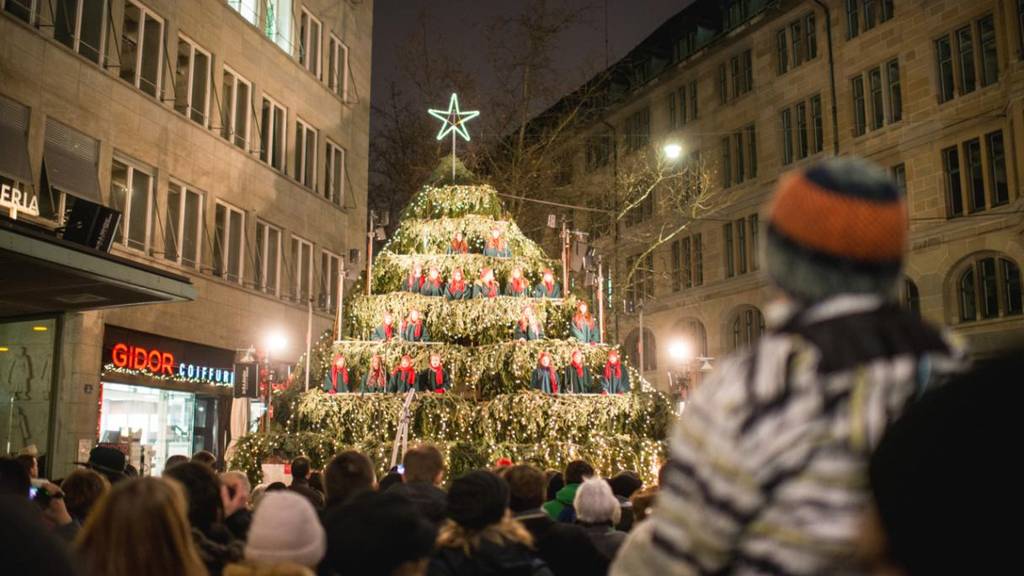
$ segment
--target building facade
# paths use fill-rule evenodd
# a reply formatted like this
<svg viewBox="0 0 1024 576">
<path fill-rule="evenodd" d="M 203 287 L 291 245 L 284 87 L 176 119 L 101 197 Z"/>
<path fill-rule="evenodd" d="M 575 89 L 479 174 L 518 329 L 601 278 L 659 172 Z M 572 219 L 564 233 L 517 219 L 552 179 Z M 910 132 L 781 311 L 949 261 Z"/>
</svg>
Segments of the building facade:
<svg viewBox="0 0 1024 576">
<path fill-rule="evenodd" d="M 717 188 L 728 201 L 712 210 L 684 214 L 670 204 L 679 196 L 658 191 L 619 222 L 617 235 L 606 233 L 593 242 L 611 268 L 609 339 L 617 338 L 637 364 L 642 340 L 645 376 L 667 388 L 670 370 L 696 374 L 702 361 L 677 362 L 669 352 L 673 343 L 687 342 L 692 356 L 718 358 L 755 340 L 764 329 L 766 305 L 776 296 L 758 261 L 765 202 L 781 174 L 833 155 L 861 155 L 889 169 L 909 200 L 909 257 L 898 297 L 905 306 L 963 336 L 978 358 L 996 354 L 1023 330 L 1020 270 L 1024 257 L 1021 181 L 1024 62 L 1024 2 L 862 0 L 705 2 L 697 0 L 661 27 L 609 71 L 608 103 L 592 121 L 578 126 L 562 157 L 572 158 L 571 183 L 557 189 L 562 198 L 607 209 L 616 172 L 640 149 L 659 154 L 666 143 L 682 146 L 680 161 L 700 168 L 704 184 Z M 583 230 L 596 213 L 581 209 L 570 216 Z M 650 240 L 682 225 L 686 227 L 664 244 Z M 633 268 L 635 282 L 622 286 Z M 640 303 L 643 309 L 643 339 L 640 335 Z M 692 186 L 685 177 L 672 185 Z"/>
<path fill-rule="evenodd" d="M 232 366 L 237 350 L 262 346 L 269 332 L 281 332 L 288 343 L 272 360 L 293 363 L 304 352 L 308 324 L 315 339 L 333 325 L 341 270 L 360 266 L 364 256 L 367 189 L 372 3 L 337 0 L 60 0 L 0 0 L 0 147 L 9 161 L 0 161 L 0 180 L 37 197 L 39 216 L 19 217 L 50 230 L 67 226 L 79 204 L 98 204 L 122 212 L 111 253 L 189 278 L 197 291 L 195 301 L 70 314 L 57 318 L 59 363 L 37 363 L 31 374 L 0 352 L 0 370 L 6 374 L 13 366 L 51 400 L 49 408 L 4 423 L 10 451 L 31 443 L 48 455 L 52 477 L 61 477 L 92 443 L 133 441 L 148 449 L 156 472 L 168 455 L 207 449 L 223 454 L 227 430 L 247 428 L 246 422 L 232 426 Z M 23 397 L 7 391 L 12 406 Z"/>
</svg>

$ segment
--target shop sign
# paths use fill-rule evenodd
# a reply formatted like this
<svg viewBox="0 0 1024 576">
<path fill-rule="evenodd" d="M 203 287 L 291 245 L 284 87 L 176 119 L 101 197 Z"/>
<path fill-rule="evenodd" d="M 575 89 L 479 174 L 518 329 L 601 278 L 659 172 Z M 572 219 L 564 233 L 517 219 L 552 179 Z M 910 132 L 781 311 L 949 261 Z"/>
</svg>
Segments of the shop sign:
<svg viewBox="0 0 1024 576">
<path fill-rule="evenodd" d="M 237 398 L 258 398 L 258 363 L 236 363 L 235 366 L 233 397 Z"/>
<path fill-rule="evenodd" d="M 229 351 L 111 326 L 106 326 L 104 340 L 104 350 L 105 364 L 116 369 L 169 380 L 194 381 L 223 386 L 234 386 L 235 374 L 233 363 L 233 353 Z"/>
<path fill-rule="evenodd" d="M 0 207 L 7 208 L 12 219 L 17 219 L 18 212 L 34 216 L 39 216 L 38 199 L 36 195 L 27 192 L 3 183 L 0 187 Z"/>
</svg>

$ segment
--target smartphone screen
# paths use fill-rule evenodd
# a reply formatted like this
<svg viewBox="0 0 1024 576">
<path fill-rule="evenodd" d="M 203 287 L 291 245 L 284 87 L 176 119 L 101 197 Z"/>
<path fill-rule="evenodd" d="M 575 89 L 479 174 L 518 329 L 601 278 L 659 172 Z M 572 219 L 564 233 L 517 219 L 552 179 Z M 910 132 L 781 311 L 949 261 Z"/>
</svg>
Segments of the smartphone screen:
<svg viewBox="0 0 1024 576">
<path fill-rule="evenodd" d="M 404 474 L 405 469 L 404 466 L 405 465 L 399 464 L 397 467 L 397 472 L 400 474 Z"/>
<path fill-rule="evenodd" d="M 30 486 L 29 491 L 29 496 L 30 500 L 34 500 L 36 499 L 38 494 L 39 488 L 35 486 Z"/>
</svg>

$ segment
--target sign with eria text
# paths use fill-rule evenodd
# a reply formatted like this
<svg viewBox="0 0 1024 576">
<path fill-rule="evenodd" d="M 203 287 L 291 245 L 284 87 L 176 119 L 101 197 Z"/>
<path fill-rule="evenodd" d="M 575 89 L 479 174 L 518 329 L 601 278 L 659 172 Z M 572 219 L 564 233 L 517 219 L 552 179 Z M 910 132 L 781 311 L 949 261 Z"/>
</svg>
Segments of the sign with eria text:
<svg viewBox="0 0 1024 576">
<path fill-rule="evenodd" d="M 0 207 L 8 209 L 11 219 L 17 219 L 17 214 L 22 213 L 34 216 L 39 216 L 38 199 L 36 195 L 7 184 L 2 184 L 0 187 Z"/>
<path fill-rule="evenodd" d="M 190 381 L 223 386 L 235 385 L 234 353 L 230 351 L 107 325 L 105 329 L 104 342 L 104 365 L 126 372 L 168 380 Z"/>
</svg>

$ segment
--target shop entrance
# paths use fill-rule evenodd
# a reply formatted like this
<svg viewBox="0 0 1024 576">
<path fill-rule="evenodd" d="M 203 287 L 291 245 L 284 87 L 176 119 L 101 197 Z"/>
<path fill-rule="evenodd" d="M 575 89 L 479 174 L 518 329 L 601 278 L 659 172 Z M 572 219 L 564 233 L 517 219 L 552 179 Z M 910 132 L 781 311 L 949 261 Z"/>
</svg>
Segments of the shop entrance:
<svg viewBox="0 0 1024 576">
<path fill-rule="evenodd" d="M 146 462 L 150 462 L 150 469 L 141 473 L 152 475 L 160 475 L 168 457 L 178 454 L 191 456 L 196 432 L 197 401 L 196 394 L 148 387 L 103 382 L 103 387 L 99 429 L 101 442 L 122 445 L 129 454 L 141 454 Z"/>
</svg>

